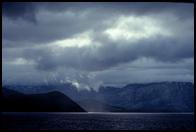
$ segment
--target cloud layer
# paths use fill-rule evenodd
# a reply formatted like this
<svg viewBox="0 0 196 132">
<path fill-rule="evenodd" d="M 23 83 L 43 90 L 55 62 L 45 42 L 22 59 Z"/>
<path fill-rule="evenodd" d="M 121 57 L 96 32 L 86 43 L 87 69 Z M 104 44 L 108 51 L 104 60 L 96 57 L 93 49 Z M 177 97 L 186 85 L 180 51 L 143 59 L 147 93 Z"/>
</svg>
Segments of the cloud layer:
<svg viewBox="0 0 196 132">
<path fill-rule="evenodd" d="M 97 87 L 100 85 L 124 85 L 131 82 L 174 81 L 194 81 L 194 12 L 192 4 L 176 3 L 156 3 L 152 4 L 146 3 L 57 3 L 52 4 L 50 3 L 3 3 L 3 17 L 2 21 L 3 33 L 3 56 L 2 60 L 3 64 L 3 79 L 4 83 L 28 83 L 47 83 L 44 80 L 55 83 L 61 83 L 72 82 L 79 88 Z M 35 76 L 37 80 L 33 79 Z"/>
</svg>

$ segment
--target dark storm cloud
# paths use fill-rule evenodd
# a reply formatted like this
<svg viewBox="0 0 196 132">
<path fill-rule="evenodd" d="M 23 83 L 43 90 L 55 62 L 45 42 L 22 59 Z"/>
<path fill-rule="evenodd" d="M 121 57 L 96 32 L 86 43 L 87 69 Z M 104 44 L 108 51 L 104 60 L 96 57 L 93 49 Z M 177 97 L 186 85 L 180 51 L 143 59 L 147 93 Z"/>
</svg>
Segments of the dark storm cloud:
<svg viewBox="0 0 196 132">
<path fill-rule="evenodd" d="M 95 10 L 100 9 L 105 11 L 107 8 L 107 11 L 111 11 L 117 13 L 119 12 L 124 13 L 131 13 L 133 12 L 137 14 L 143 14 L 150 13 L 156 11 L 154 12 L 168 11 L 174 13 L 179 13 L 179 12 L 183 13 L 182 16 L 189 15 L 187 16 L 191 16 L 194 15 L 188 11 L 192 10 L 193 12 L 193 8 L 191 10 L 190 7 L 191 6 L 193 7 L 193 4 L 189 3 L 167 3 L 155 2 L 151 3 L 147 2 L 118 2 L 118 4 L 109 2 L 100 3 L 98 2 L 94 3 L 88 2 L 82 3 L 84 2 L 76 2 L 78 3 L 72 2 L 63 2 L 65 3 L 54 2 L 52 3 L 52 7 L 50 2 L 41 2 L 37 3 L 33 2 L 4 2 L 3 5 L 3 14 L 9 17 L 14 18 L 27 16 L 28 12 L 31 17 L 31 15 L 36 13 L 37 11 L 42 9 L 54 12 L 58 12 L 66 10 L 71 10 L 78 11 L 91 9 L 89 10 Z"/>
<path fill-rule="evenodd" d="M 93 29 L 101 28 L 103 27 L 100 22 L 101 21 L 106 18 L 110 18 L 106 14 L 105 16 L 100 14 L 96 15 L 92 14 L 94 13 L 89 13 L 89 11 L 79 12 L 68 11 L 63 14 L 60 12 L 54 13 L 56 12 L 48 12 L 45 10 L 42 12 L 38 13 L 36 19 L 37 23 L 35 24 L 31 23 L 27 21 L 15 21 L 13 24 L 13 21 L 5 18 L 3 20 L 3 37 L 7 44 L 2 45 L 8 47 L 13 47 L 18 46 L 16 47 L 25 46 L 30 46 L 44 44 L 48 42 L 51 42 L 56 40 L 63 39 L 70 37 L 75 34 L 82 32 L 86 30 Z M 21 44 L 15 44 L 16 42 Z M 14 30 L 16 32 L 11 32 Z"/>
<path fill-rule="evenodd" d="M 181 39 L 177 40 L 175 39 L 165 40 L 168 38 L 164 38 L 159 37 L 159 38 L 151 40 L 143 40 L 139 42 L 129 44 L 129 42 L 106 43 L 101 47 L 96 49 L 92 48 L 85 47 L 81 48 L 67 48 L 59 50 L 59 55 L 56 57 L 51 49 L 27 50 L 24 53 L 26 58 L 34 60 L 37 64 L 37 68 L 44 70 L 53 70 L 59 67 L 71 67 L 77 69 L 90 71 L 94 71 L 105 70 L 112 67 L 129 62 L 131 62 L 142 57 L 148 57 L 153 58 L 158 61 L 167 62 L 172 62 L 174 63 L 182 60 L 188 58 L 192 58 L 194 55 L 194 50 L 192 46 L 193 41 L 184 41 L 184 43 Z M 120 46 L 122 44 L 126 47 Z M 40 55 L 40 60 L 39 58 Z"/>
<path fill-rule="evenodd" d="M 152 14 L 152 12 L 160 13 L 163 12 L 168 12 L 171 14 L 177 14 L 178 18 L 183 20 L 188 18 L 193 17 L 193 5 L 191 4 L 166 3 L 117 3 L 76 3 L 72 2 L 64 3 L 52 3 L 51 7 L 51 3 L 43 2 L 38 3 L 22 2 L 11 2 L 7 3 L 3 3 L 3 14 L 12 20 L 3 17 L 3 37 L 7 44 L 3 44 L 4 47 L 14 47 L 18 42 L 17 46 L 27 46 L 31 45 L 42 44 L 64 38 L 69 37 L 74 34 L 87 30 L 100 30 L 105 28 L 104 24 L 102 24 L 102 21 L 115 17 L 122 14 L 129 15 L 145 15 Z M 18 18 L 22 18 L 22 20 L 13 20 Z M 30 22 L 31 20 L 36 22 L 36 24 Z M 66 14 L 62 14 L 63 11 Z"/>
<path fill-rule="evenodd" d="M 51 76 L 45 73 L 58 72 L 60 74 L 66 72 L 66 74 L 59 75 L 59 78 L 67 80 L 62 76 L 71 77 L 74 72 L 77 72 L 71 79 L 77 79 L 84 83 L 83 79 L 79 78 L 82 72 L 86 73 L 86 79 L 88 74 L 95 73 L 95 84 L 100 84 L 100 82 L 111 83 L 126 83 L 130 80 L 141 81 L 166 80 L 167 77 L 173 80 L 183 80 L 183 74 L 186 75 L 185 80 L 193 80 L 194 76 L 190 73 L 193 71 L 193 63 L 184 62 L 184 60 L 194 59 L 194 19 L 193 4 L 177 3 L 86 3 L 51 3 L 39 3 L 3 3 L 2 33 L 3 55 L 2 62 L 5 64 L 3 69 L 5 78 L 18 75 L 20 78 L 25 80 L 27 74 L 23 75 L 25 71 L 37 78 L 43 78 L 39 80 L 44 80 L 44 76 Z M 149 58 L 154 60 L 153 66 L 149 66 L 150 61 L 146 63 L 139 62 L 136 66 L 134 62 L 143 58 Z M 142 77 L 142 73 L 152 75 L 152 80 Z M 113 68 L 121 68 L 125 70 L 113 70 Z M 179 63 L 185 67 L 182 68 L 178 65 Z M 172 66 L 165 65 L 167 63 L 171 64 Z M 28 78 L 28 83 L 32 80 Z M 127 67 L 124 65 L 131 64 Z M 161 74 L 159 78 L 157 74 Z M 13 80 L 17 80 L 16 76 Z M 20 66 L 25 68 L 19 68 Z"/>
<path fill-rule="evenodd" d="M 15 20 L 20 18 L 25 19 L 31 22 L 36 22 L 35 16 L 36 12 L 36 8 L 32 3 L 24 2 L 4 2 L 2 5 L 2 10 L 3 16 L 9 17 L 10 19 Z"/>
</svg>

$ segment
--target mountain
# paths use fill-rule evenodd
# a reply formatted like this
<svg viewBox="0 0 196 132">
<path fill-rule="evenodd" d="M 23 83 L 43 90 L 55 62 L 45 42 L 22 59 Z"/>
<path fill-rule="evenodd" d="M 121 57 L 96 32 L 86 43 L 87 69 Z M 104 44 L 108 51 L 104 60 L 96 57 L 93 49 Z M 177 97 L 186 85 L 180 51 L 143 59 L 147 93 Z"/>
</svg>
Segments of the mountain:
<svg viewBox="0 0 196 132">
<path fill-rule="evenodd" d="M 88 111 L 97 112 L 105 111 L 116 112 L 194 112 L 194 84 L 190 82 L 157 82 L 155 83 L 146 83 L 128 84 L 123 87 L 119 87 L 103 86 L 99 88 L 99 91 L 90 90 L 78 90 L 74 86 L 69 84 L 49 86 L 16 86 L 11 88 L 20 90 L 25 93 L 49 92 L 53 90 L 60 91 L 66 95 Z"/>
<path fill-rule="evenodd" d="M 100 89 L 100 94 L 104 95 L 104 99 L 107 104 L 124 108 L 128 110 L 128 111 L 139 112 L 193 112 L 194 110 L 194 87 L 193 83 L 187 82 L 160 82 L 162 83 L 158 83 L 136 84 L 131 84 L 124 86 L 126 87 L 118 88 L 112 88 L 104 87 Z"/>
<path fill-rule="evenodd" d="M 75 96 L 69 96 L 72 98 L 77 102 L 82 105 L 88 110 L 100 111 L 125 112 L 194 112 L 194 84 L 190 82 L 156 82 L 158 83 L 130 84 L 129 84 L 121 88 L 108 86 L 105 87 L 101 86 L 98 92 L 92 91 L 84 91 Z M 94 107 L 98 109 L 92 109 L 92 105 L 96 104 Z M 68 93 L 70 92 L 66 91 L 67 95 Z M 85 101 L 88 100 L 87 102 Z"/>
<path fill-rule="evenodd" d="M 49 93 L 33 94 L 24 94 L 11 89 L 3 88 L 3 96 L 2 100 L 3 104 L 2 107 L 4 112 L 12 111 L 13 112 L 56 112 L 60 112 L 58 111 L 65 112 L 84 112 L 86 111 L 82 108 L 80 106 L 65 95 L 62 93 L 57 91 L 47 92 Z"/>
</svg>

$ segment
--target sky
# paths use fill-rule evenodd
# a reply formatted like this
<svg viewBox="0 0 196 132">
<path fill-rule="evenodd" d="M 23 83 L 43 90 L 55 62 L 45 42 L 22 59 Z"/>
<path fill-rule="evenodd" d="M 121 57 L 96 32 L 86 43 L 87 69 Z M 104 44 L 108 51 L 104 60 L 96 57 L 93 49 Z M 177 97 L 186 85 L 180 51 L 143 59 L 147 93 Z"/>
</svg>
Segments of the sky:
<svg viewBox="0 0 196 132">
<path fill-rule="evenodd" d="M 120 86 L 132 83 L 161 82 L 162 81 L 194 81 L 194 5 L 190 3 L 143 3 L 139 2 L 117 3 L 95 3 L 79 2 L 75 3 L 67 2 L 61 3 L 21 2 L 3 3 L 2 16 L 2 80 L 3 84 L 25 85 L 56 84 L 60 84 L 71 83 L 79 89 L 89 89 L 90 87 L 96 89 L 103 85 L 116 86 Z"/>
</svg>

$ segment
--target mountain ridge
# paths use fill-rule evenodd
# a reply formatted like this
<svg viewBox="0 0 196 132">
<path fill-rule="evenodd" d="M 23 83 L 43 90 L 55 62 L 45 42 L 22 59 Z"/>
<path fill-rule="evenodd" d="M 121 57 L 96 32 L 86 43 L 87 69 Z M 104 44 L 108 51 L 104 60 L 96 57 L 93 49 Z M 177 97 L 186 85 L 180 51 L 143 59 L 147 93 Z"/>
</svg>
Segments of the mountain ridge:
<svg viewBox="0 0 196 132">
<path fill-rule="evenodd" d="M 62 93 L 58 91 L 54 91 L 46 93 L 34 94 L 24 94 L 17 91 L 11 90 L 12 89 L 3 88 L 3 101 L 2 99 L 3 105 L 3 110 L 4 112 L 8 111 L 17 112 L 15 111 L 22 112 L 27 112 L 25 111 L 32 112 L 36 112 L 34 111 L 41 112 L 56 112 L 60 111 L 65 112 L 85 112 L 85 110 L 72 100 Z"/>
<path fill-rule="evenodd" d="M 99 91 L 93 91 L 83 90 L 79 91 L 74 87 L 70 85 L 60 85 L 52 87 L 48 86 L 38 88 L 42 90 L 45 88 L 50 88 L 46 90 L 47 91 L 55 90 L 60 91 L 65 94 L 70 98 L 85 108 L 89 111 L 96 110 L 93 112 L 106 111 L 110 111 L 114 112 L 115 110 L 119 111 L 120 108 L 124 112 L 181 112 L 194 112 L 194 83 L 190 82 L 184 82 L 170 81 L 172 82 L 164 81 L 166 82 L 143 83 L 136 83 L 128 84 L 124 86 L 119 88 L 110 86 L 100 87 Z M 33 90 L 37 89 L 35 86 Z M 98 107 L 100 109 L 94 109 Z M 93 105 L 96 104 L 97 106 Z"/>
</svg>

